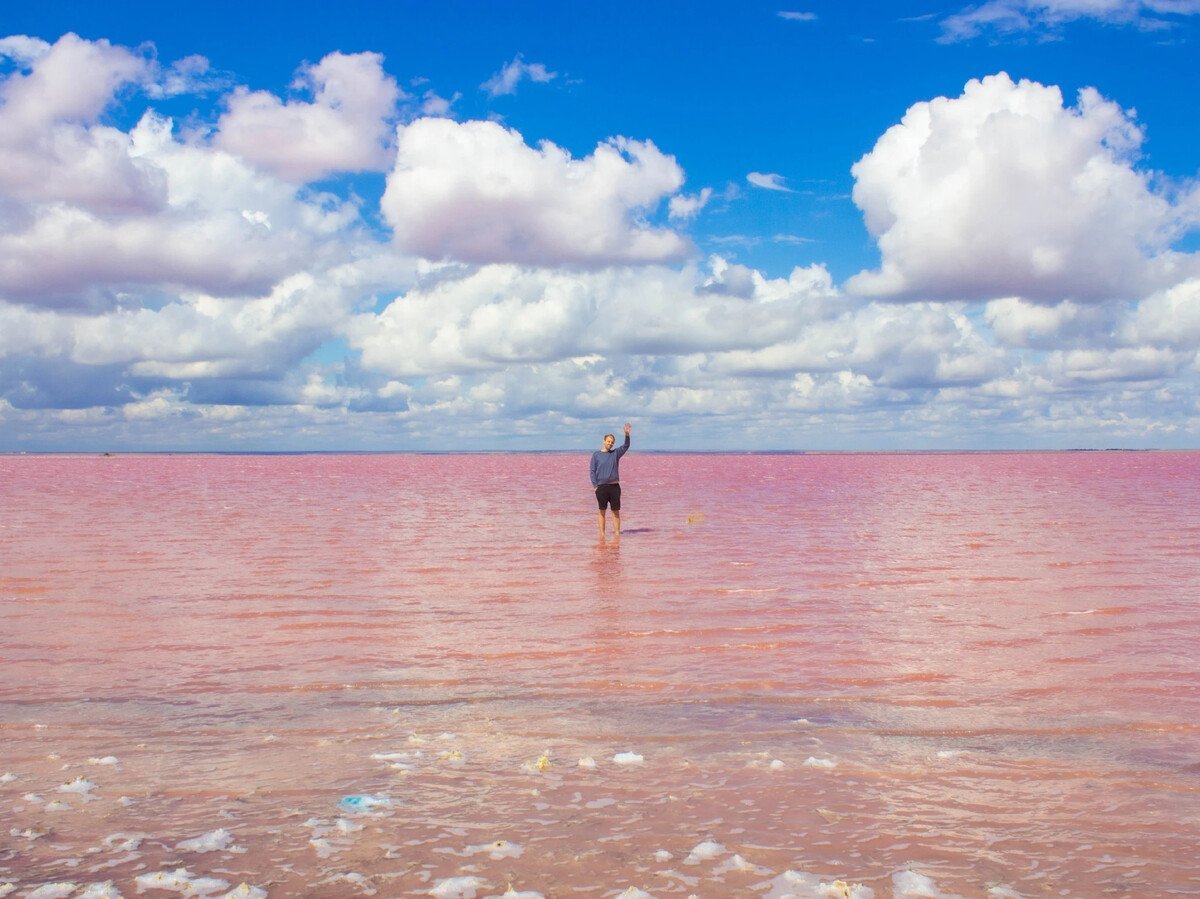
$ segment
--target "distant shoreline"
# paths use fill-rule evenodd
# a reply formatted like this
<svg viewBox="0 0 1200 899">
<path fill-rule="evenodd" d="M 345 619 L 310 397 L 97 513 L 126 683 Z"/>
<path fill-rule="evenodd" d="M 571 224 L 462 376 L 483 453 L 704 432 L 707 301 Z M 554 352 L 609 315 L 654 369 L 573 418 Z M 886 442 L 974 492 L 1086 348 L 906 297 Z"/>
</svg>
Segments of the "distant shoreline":
<svg viewBox="0 0 1200 899">
<path fill-rule="evenodd" d="M 592 452 L 593 447 L 558 449 L 477 450 L 461 449 L 433 450 L 271 450 L 72 450 L 0 451 L 0 457 L 107 457 L 130 456 L 263 456 L 434 456 L 467 455 L 491 456 L 506 455 L 573 455 Z M 890 456 L 925 455 L 986 455 L 1104 453 L 1200 453 L 1200 447 L 1190 448 L 1075 448 L 1053 449 L 902 449 L 880 450 L 722 450 L 700 449 L 679 450 L 639 449 L 639 455 L 654 455 L 803 456 L 858 456 L 867 455 Z"/>
</svg>

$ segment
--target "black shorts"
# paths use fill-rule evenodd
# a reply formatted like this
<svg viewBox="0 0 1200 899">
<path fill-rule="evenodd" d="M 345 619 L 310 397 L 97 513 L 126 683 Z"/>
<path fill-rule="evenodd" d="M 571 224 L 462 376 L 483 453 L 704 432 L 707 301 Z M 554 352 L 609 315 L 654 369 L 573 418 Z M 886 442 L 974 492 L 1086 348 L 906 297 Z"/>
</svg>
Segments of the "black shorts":
<svg viewBox="0 0 1200 899">
<path fill-rule="evenodd" d="M 618 483 L 600 485 L 595 491 L 599 509 L 604 510 L 609 504 L 614 512 L 619 512 L 621 507 L 621 488 Z"/>
</svg>

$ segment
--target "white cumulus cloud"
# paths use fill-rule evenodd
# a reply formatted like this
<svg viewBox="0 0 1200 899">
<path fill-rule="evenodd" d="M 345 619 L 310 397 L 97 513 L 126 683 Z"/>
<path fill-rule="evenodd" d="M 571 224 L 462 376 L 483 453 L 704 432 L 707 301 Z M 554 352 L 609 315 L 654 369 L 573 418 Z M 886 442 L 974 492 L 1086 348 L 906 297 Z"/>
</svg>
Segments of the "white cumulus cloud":
<svg viewBox="0 0 1200 899">
<path fill-rule="evenodd" d="M 856 180 L 853 196 L 881 250 L 882 267 L 853 277 L 847 286 L 865 295 L 909 299 L 977 300 L 1016 296 L 1037 302 L 1094 301 L 1140 296 L 1159 285 L 1182 263 L 1169 252 L 1170 243 L 1187 228 L 1190 214 L 1150 189 L 1148 176 L 1133 166 L 1144 135 L 1129 114 L 1091 89 L 1081 91 L 1077 107 L 1065 108 L 1059 89 L 1001 74 L 968 83 L 962 96 L 918 103 L 851 169 Z"/>
<path fill-rule="evenodd" d="M 689 251 L 688 240 L 671 230 L 652 227 L 642 217 L 681 187 L 684 175 L 674 158 L 659 151 L 652 143 L 618 138 L 601 143 L 591 155 L 579 160 L 548 141 L 530 148 L 519 133 L 493 122 L 422 118 L 398 129 L 396 165 L 389 175 L 381 206 L 398 248 L 434 260 L 448 259 L 478 263 L 515 262 L 539 265 L 653 262 L 680 258 Z"/>
<path fill-rule="evenodd" d="M 228 109 L 219 119 L 215 145 L 245 159 L 265 171 L 295 182 L 313 181 L 338 172 L 385 171 L 391 160 L 389 144 L 397 101 L 404 95 L 393 78 L 382 70 L 383 57 L 376 53 L 343 54 L 334 52 L 325 57 L 318 63 L 301 69 L 293 86 L 312 95 L 312 101 L 293 99 L 285 101 L 267 91 L 238 90 L 227 101 Z"/>
</svg>

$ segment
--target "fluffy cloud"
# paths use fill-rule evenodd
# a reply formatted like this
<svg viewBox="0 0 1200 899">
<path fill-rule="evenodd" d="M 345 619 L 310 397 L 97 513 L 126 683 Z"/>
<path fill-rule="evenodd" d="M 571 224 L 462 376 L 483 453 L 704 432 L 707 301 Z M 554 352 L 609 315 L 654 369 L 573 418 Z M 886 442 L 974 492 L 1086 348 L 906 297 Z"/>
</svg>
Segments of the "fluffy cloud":
<svg viewBox="0 0 1200 899">
<path fill-rule="evenodd" d="M 69 33 L 52 45 L 29 38 L 7 38 L 5 54 L 30 69 L 13 73 L 0 83 L 0 194 L 22 201 L 77 204 L 112 211 L 156 209 L 165 202 L 165 184 L 156 171 L 130 156 L 128 135 L 96 122 L 118 91 L 147 77 L 152 69 L 145 59 L 105 41 L 89 42 Z M 5 209 L 5 232 L 10 228 L 14 212 Z"/>
<path fill-rule="evenodd" d="M 1067 23 L 1083 19 L 1091 19 L 1105 24 L 1134 25 L 1147 30 L 1158 30 L 1170 26 L 1173 17 L 1200 14 L 1200 0 L 989 0 L 946 18 L 942 23 L 944 41 L 967 40 L 988 32 L 1008 34 L 1032 31 L 1052 31 Z"/>
<path fill-rule="evenodd" d="M 298 99 L 283 101 L 270 92 L 239 89 L 227 101 L 228 109 L 219 119 L 215 145 L 239 156 L 265 171 L 294 182 L 310 182 L 338 172 L 383 171 L 390 163 L 389 141 L 397 102 L 403 95 L 394 79 L 382 71 L 383 56 L 375 53 L 344 54 L 330 53 L 317 64 L 301 68 L 293 87 L 312 94 L 312 102 Z"/>
<path fill-rule="evenodd" d="M 598 146 L 592 155 L 578 160 L 552 143 L 542 142 L 536 150 L 527 145 L 519 133 L 493 122 L 422 118 L 397 130 L 397 160 L 388 180 L 381 206 L 398 248 L 434 260 L 449 259 L 477 263 L 514 262 L 541 265 L 577 264 L 590 265 L 665 261 L 683 257 L 690 245 L 679 233 L 647 225 L 641 217 L 679 189 L 684 175 L 674 158 L 661 153 L 652 143 L 615 138 Z"/>
<path fill-rule="evenodd" d="M 521 54 L 517 54 L 515 58 L 480 86 L 492 97 L 514 94 L 520 82 L 527 79 L 536 83 L 546 83 L 557 77 L 557 73 L 549 71 L 543 63 L 525 63 Z"/>
<path fill-rule="evenodd" d="M 1084 302 L 1136 297 L 1178 278 L 1179 266 L 1195 266 L 1195 260 L 1181 260 L 1169 252 L 1170 243 L 1189 225 L 1190 213 L 1150 189 L 1147 175 L 1132 167 L 1143 135 L 1130 116 L 1089 88 L 1081 92 L 1077 107 L 1065 109 L 1059 89 L 999 75 L 968 83 L 961 97 L 918 103 L 852 169 L 856 182 L 853 195 L 881 249 L 882 269 L 858 274 L 847 286 L 865 295 L 907 299 L 977 300 L 1013 296 L 1047 304 L 1069 299 Z"/>
</svg>

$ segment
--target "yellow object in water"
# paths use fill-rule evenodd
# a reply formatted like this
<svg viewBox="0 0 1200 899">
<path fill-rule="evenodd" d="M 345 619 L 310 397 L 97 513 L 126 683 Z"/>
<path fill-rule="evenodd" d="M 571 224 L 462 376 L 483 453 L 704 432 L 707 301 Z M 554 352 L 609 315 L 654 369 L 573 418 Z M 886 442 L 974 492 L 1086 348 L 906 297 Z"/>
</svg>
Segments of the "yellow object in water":
<svg viewBox="0 0 1200 899">
<path fill-rule="evenodd" d="M 698 524 L 704 522 L 704 515 L 700 512 L 695 512 L 688 514 L 686 520 L 688 524 Z"/>
</svg>

